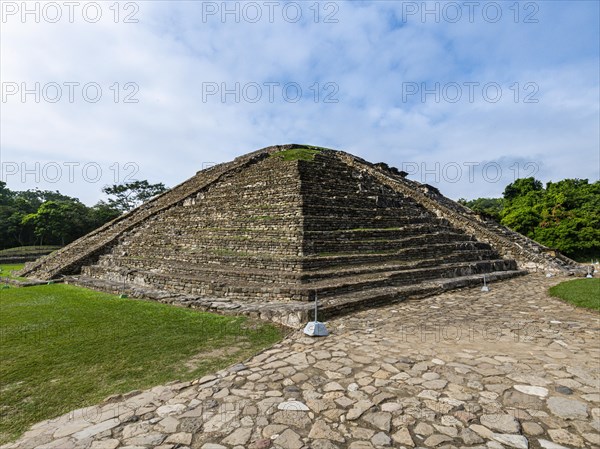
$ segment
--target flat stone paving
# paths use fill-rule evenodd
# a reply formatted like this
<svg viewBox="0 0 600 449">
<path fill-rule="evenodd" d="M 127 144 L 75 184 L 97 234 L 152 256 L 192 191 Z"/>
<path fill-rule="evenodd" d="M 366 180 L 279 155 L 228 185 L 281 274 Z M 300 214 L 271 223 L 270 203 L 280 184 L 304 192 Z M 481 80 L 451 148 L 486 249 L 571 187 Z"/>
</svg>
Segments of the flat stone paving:
<svg viewBox="0 0 600 449">
<path fill-rule="evenodd" d="M 301 449 L 435 447 L 523 448 L 600 447 L 600 321 L 597 313 L 575 308 L 545 295 L 548 287 L 562 280 L 533 274 L 491 285 L 488 294 L 475 289 L 450 292 L 424 299 L 361 312 L 327 322 L 330 337 L 311 339 L 298 332 L 248 361 L 193 382 L 177 383 L 113 398 L 98 406 L 77 410 L 59 418 L 34 425 L 19 441 L 1 448 L 90 448 L 94 449 L 139 448 L 263 449 L 270 448 Z"/>
</svg>

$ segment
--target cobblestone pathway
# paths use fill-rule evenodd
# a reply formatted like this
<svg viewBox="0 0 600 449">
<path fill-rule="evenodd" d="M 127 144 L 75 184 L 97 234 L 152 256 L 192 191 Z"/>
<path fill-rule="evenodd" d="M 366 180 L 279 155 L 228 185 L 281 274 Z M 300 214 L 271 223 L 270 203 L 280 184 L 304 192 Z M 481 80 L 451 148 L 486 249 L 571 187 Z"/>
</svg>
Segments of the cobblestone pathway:
<svg viewBox="0 0 600 449">
<path fill-rule="evenodd" d="M 600 447 L 600 326 L 598 314 L 576 309 L 546 296 L 545 289 L 559 280 L 531 275 L 492 285 L 488 294 L 475 289 L 446 293 L 439 296 L 362 312 L 328 322 L 331 337 L 310 340 L 298 332 L 247 362 L 195 381 L 161 386 L 142 392 L 136 392 L 36 425 L 8 448 L 158 448 L 247 449 L 272 448 L 301 449 L 435 447 L 527 448 Z"/>
</svg>

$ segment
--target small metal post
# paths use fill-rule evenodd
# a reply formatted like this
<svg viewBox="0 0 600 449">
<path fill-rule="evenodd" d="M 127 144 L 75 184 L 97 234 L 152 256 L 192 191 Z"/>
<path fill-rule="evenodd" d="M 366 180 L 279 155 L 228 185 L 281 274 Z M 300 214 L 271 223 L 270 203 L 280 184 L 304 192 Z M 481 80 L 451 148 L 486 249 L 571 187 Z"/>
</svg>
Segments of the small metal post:
<svg viewBox="0 0 600 449">
<path fill-rule="evenodd" d="M 489 291 L 489 287 L 487 285 L 486 280 L 486 276 L 484 273 L 483 278 L 484 285 L 481 289 L 482 292 L 487 292 Z"/>
<path fill-rule="evenodd" d="M 127 298 L 128 296 L 125 292 L 125 290 L 127 275 L 131 273 L 130 272 L 129 269 L 124 276 L 123 279 L 121 294 L 120 293 L 119 298 L 124 299 L 122 298 Z"/>
<path fill-rule="evenodd" d="M 317 318 L 318 305 L 317 301 L 318 301 L 316 290 L 315 292 L 315 300 L 314 317 L 314 321 L 307 323 L 304 329 L 304 334 L 311 336 L 325 336 L 329 335 L 329 334 L 324 324 L 318 321 Z"/>
</svg>

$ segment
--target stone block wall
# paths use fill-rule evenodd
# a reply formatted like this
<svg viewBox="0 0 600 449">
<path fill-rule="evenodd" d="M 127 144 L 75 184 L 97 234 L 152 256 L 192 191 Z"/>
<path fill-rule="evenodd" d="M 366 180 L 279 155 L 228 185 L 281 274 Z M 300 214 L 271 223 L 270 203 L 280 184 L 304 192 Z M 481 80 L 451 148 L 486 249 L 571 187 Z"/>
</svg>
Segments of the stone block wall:
<svg viewBox="0 0 600 449">
<path fill-rule="evenodd" d="M 515 259 L 518 263 L 520 268 L 524 269 L 557 273 L 581 275 L 585 274 L 585 268 L 576 262 L 563 255 L 503 226 L 491 219 L 485 219 L 466 207 L 444 196 L 436 189 L 430 186 L 413 181 L 401 176 L 393 170 L 382 167 L 378 164 L 373 164 L 343 152 L 337 152 L 336 156 L 349 165 L 373 176 L 380 182 L 399 192 L 403 193 L 428 210 L 452 224 L 455 228 L 460 229 L 480 241 L 488 243 L 500 253 L 503 257 Z"/>
<path fill-rule="evenodd" d="M 275 153 L 299 147 L 288 145 L 268 148 L 201 172 L 189 180 L 61 250 L 26 267 L 21 274 L 44 278 L 80 273 L 83 277 L 117 283 L 194 295 L 240 301 L 310 300 L 316 291 L 323 297 L 339 303 L 347 295 L 373 291 L 373 297 L 388 298 L 394 293 L 389 290 L 422 285 L 424 290 L 431 289 L 432 281 L 464 278 L 487 274 L 505 277 L 518 270 L 517 262 L 537 260 L 529 254 L 535 246 L 520 244 L 516 237 L 494 226 L 479 222 L 453 202 L 419 184 L 406 180 L 393 171 L 341 152 L 322 150 L 311 160 L 285 160 Z M 353 300 L 368 302 L 367 297 Z"/>
<path fill-rule="evenodd" d="M 98 260 L 99 256 L 106 253 L 116 244 L 119 237 L 176 204 L 186 201 L 189 197 L 216 182 L 224 175 L 242 171 L 247 167 L 269 156 L 269 153 L 293 148 L 294 144 L 271 147 L 241 156 L 230 162 L 216 165 L 199 172 L 193 177 L 167 191 L 128 213 L 121 216 L 102 226 L 56 252 L 29 263 L 20 271 L 19 275 L 41 279 L 53 279 L 64 275 L 75 274 L 79 273 L 82 267 Z"/>
<path fill-rule="evenodd" d="M 323 151 L 310 161 L 300 160 L 284 161 L 276 155 L 256 160 L 241 172 L 234 170 L 177 204 L 152 217 L 136 228 L 121 235 L 109 254 L 101 256 L 99 262 L 82 268 L 84 276 L 208 297 L 228 298 L 234 300 L 309 300 L 317 290 L 320 297 L 329 298 L 362 290 L 408 285 L 436 279 L 515 269 L 514 262 L 500 260 L 497 252 L 428 210 L 409 197 L 383 184 L 376 178 L 344 163 L 332 152 Z"/>
<path fill-rule="evenodd" d="M 238 299 L 251 295 L 263 298 L 302 298 L 295 288 L 301 266 L 298 259 L 302 254 L 302 212 L 297 161 L 283 161 L 276 157 L 266 157 L 245 168 L 242 175 L 234 172 L 153 218 L 131 232 L 123 235 L 110 254 L 102 257 L 99 264 L 85 267 L 82 274 L 109 280 L 129 282 L 206 296 L 225 296 Z M 278 288 L 267 288 L 275 283 Z"/>
</svg>

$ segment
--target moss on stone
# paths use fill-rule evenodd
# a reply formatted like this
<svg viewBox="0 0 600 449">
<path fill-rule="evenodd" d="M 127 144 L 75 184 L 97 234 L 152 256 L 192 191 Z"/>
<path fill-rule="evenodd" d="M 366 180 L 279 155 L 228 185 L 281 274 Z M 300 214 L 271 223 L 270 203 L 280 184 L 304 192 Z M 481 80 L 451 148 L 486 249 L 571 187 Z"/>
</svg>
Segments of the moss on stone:
<svg viewBox="0 0 600 449">
<path fill-rule="evenodd" d="M 294 161 L 298 160 L 309 161 L 313 161 L 316 154 L 320 154 L 321 150 L 316 147 L 310 147 L 306 146 L 308 147 L 296 148 L 282 151 L 275 153 L 270 156 L 274 157 L 278 157 L 285 161 Z"/>
</svg>

